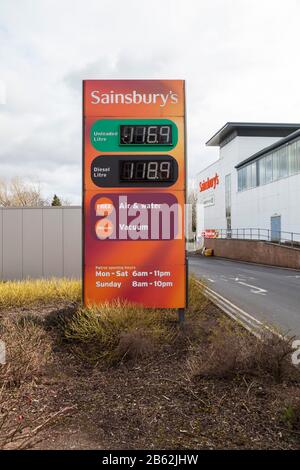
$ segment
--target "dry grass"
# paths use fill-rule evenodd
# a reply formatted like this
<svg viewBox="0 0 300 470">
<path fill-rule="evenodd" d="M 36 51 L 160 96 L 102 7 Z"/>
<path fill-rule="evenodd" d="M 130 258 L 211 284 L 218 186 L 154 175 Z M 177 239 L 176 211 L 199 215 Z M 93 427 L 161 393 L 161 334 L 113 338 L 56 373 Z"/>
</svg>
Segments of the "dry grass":
<svg viewBox="0 0 300 470">
<path fill-rule="evenodd" d="M 6 352 L 6 364 L 0 366 L 0 378 L 1 386 L 10 387 L 18 387 L 25 382 L 34 381 L 43 371 L 47 363 L 51 362 L 52 354 L 52 342 L 49 336 L 42 326 L 36 324 L 27 318 L 15 319 L 6 318 L 1 320 L 0 338 L 5 342 Z"/>
<path fill-rule="evenodd" d="M 21 307 L 28 307 L 40 303 L 44 304 L 48 303 L 64 301 L 73 302 L 81 302 L 81 281 L 66 279 L 58 279 L 54 278 L 52 279 L 27 280 L 21 281 L 14 281 L 0 282 L 0 309 L 16 308 Z"/>
<path fill-rule="evenodd" d="M 245 375 L 269 377 L 274 381 L 279 383 L 285 380 L 294 380 L 299 381 L 300 377 L 299 371 L 291 365 L 291 355 L 293 351 L 291 344 L 293 339 L 289 338 L 282 339 L 275 335 L 271 336 L 269 335 L 261 340 L 253 336 L 226 318 L 221 318 L 218 325 L 212 332 L 207 343 L 201 344 L 195 348 L 194 353 L 189 358 L 187 362 L 187 367 L 190 377 L 195 379 L 203 377 L 210 377 L 231 378 L 235 376 Z"/>
<path fill-rule="evenodd" d="M 208 302 L 192 277 L 190 281 L 190 289 L 189 308 L 187 312 L 187 320 L 183 329 L 179 328 L 177 318 L 177 312 L 163 309 L 147 309 L 137 305 L 118 301 L 91 308 L 80 308 L 70 321 L 66 323 L 64 332 L 66 339 L 73 343 L 74 350 L 85 358 L 94 363 L 104 359 L 111 363 L 123 359 L 137 359 L 148 355 L 160 345 L 170 344 L 183 339 L 189 341 L 198 340 L 201 335 L 201 324 L 200 317 L 205 315 L 205 310 Z M 196 322 L 192 321 L 197 318 Z"/>
<path fill-rule="evenodd" d="M 70 320 L 66 321 L 64 328 L 64 337 L 71 342 L 77 351 L 92 362 L 96 362 L 102 359 L 115 360 L 144 357 L 154 351 L 159 344 L 168 344 L 181 337 L 198 337 L 199 332 L 193 323 L 193 317 L 203 313 L 208 303 L 202 292 L 191 277 L 190 283 L 189 306 L 186 323 L 183 329 L 178 328 L 176 311 L 152 309 L 146 309 L 140 306 L 124 302 L 115 302 L 91 308 L 79 307 Z M 0 310 L 16 308 L 28 309 L 34 306 L 44 306 L 69 302 L 79 303 L 81 299 L 81 282 L 75 280 L 59 279 L 41 280 L 10 281 L 0 283 Z M 36 357 L 30 357 L 37 351 L 41 351 L 42 356 L 45 352 L 41 343 L 43 335 L 43 329 L 28 318 L 18 322 L 2 322 L 2 338 L 8 344 L 18 344 L 17 348 L 9 353 L 13 360 L 9 360 L 12 370 L 12 381 L 19 382 L 22 378 L 22 369 L 25 376 L 35 370 L 40 359 Z M 20 366 L 20 372 L 16 371 L 18 362 Z M 29 365 L 24 364 L 30 356 Z"/>
<path fill-rule="evenodd" d="M 76 351 L 86 359 L 94 363 L 102 359 L 113 362 L 119 357 L 126 355 L 124 348 L 124 342 L 128 343 L 130 337 L 135 344 L 135 346 L 127 344 L 127 349 L 136 350 L 136 357 L 141 356 L 144 349 L 144 345 L 146 338 L 148 344 L 152 344 L 171 341 L 176 333 L 175 328 L 176 313 L 164 312 L 152 309 L 145 309 L 130 303 L 115 301 L 117 302 L 107 303 L 100 307 L 86 308 L 80 308 L 69 322 L 66 323 L 65 330 L 65 335 L 66 339 L 72 342 Z M 153 349 L 146 347 L 147 350 Z"/>
<path fill-rule="evenodd" d="M 47 367 L 53 360 L 53 349 L 54 339 L 50 331 L 45 329 L 44 324 L 28 316 L 7 315 L 0 316 L 0 338 L 5 343 L 6 357 L 6 364 L 0 364 L 0 450 L 27 449 L 37 442 L 42 431 L 68 412 L 69 407 L 64 407 L 54 412 L 49 412 L 37 405 L 33 413 L 27 409 L 32 406 L 32 399 L 36 394 L 43 380 L 49 371 Z"/>
<path fill-rule="evenodd" d="M 148 309 L 126 303 L 117 302 L 89 309 L 72 305 L 70 314 L 62 316 L 60 300 L 65 300 L 67 308 L 70 300 L 80 300 L 80 282 L 72 284 L 57 282 L 60 296 L 42 296 L 31 284 L 28 308 L 6 312 L 2 310 L 0 317 L 0 338 L 6 342 L 8 364 L 0 366 L 0 449 L 28 448 L 43 436 L 41 447 L 68 448 L 79 445 L 83 448 L 149 448 L 229 448 L 233 447 L 296 448 L 296 439 L 299 433 L 299 386 L 291 380 L 297 380 L 296 371 L 290 364 L 290 342 L 283 342 L 275 337 L 261 342 L 227 318 L 205 298 L 195 282 L 191 278 L 189 306 L 184 327 L 179 327 L 175 311 Z M 124 367 L 88 367 L 87 360 L 93 363 L 118 365 L 128 360 L 138 362 Z M 59 418 L 68 415 L 68 420 L 60 419 L 58 430 L 47 430 Z M 7 306 L 16 306 L 6 297 Z M 278 438 L 278 430 L 283 431 L 284 437 Z M 76 352 L 76 356 L 70 354 L 70 347 Z M 76 410 L 73 416 L 67 411 Z M 74 437 L 74 429 L 79 429 Z"/>
<path fill-rule="evenodd" d="M 56 412 L 35 414 L 29 419 L 24 419 L 23 415 L 18 414 L 19 408 L 22 401 L 22 394 L 18 392 L 12 397 L 3 386 L 0 390 L 0 450 L 15 450 L 28 449 L 38 442 L 40 434 L 48 427 L 55 423 L 60 418 L 68 413 L 68 412 L 75 407 L 64 407 Z"/>
<path fill-rule="evenodd" d="M 205 315 L 207 308 L 210 304 L 210 302 L 204 294 L 203 289 L 199 284 L 198 280 L 193 276 L 189 276 L 189 297 L 188 304 L 187 317 L 190 318 L 198 317 L 200 314 Z"/>
<path fill-rule="evenodd" d="M 129 331 L 121 333 L 118 345 L 115 351 L 115 359 L 117 362 L 130 360 L 135 361 L 141 359 L 150 355 L 155 351 L 155 342 L 151 336 L 146 334 L 143 331 L 138 330 L 134 331 Z"/>
<path fill-rule="evenodd" d="M 46 368 L 53 360 L 53 340 L 50 332 L 45 330 L 42 324 L 27 316 L 20 317 L 9 315 L 1 317 L 0 330 L 0 339 L 5 342 L 6 356 L 6 363 L 0 365 L 0 450 L 8 450 L 25 449 L 31 447 L 39 438 L 40 433 L 69 410 L 64 408 L 57 412 L 49 413 L 38 407 L 37 412 L 31 415 L 24 406 L 24 400 L 30 407 L 32 397 L 35 393 L 43 376 L 46 376 Z"/>
<path fill-rule="evenodd" d="M 290 404 L 284 409 L 282 417 L 282 421 L 284 425 L 288 426 L 289 429 L 298 432 L 296 433 L 300 432 L 300 403 L 298 402 L 294 404 Z"/>
</svg>

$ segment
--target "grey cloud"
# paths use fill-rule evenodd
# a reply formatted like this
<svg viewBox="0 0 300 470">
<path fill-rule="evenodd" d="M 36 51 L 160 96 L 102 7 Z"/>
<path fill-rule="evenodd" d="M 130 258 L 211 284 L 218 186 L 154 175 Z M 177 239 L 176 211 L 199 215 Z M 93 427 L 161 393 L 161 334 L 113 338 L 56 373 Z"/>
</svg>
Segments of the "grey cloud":
<svg viewBox="0 0 300 470">
<path fill-rule="evenodd" d="M 67 74 L 63 79 L 66 85 L 78 93 L 81 93 L 83 79 L 112 79 L 121 78 L 125 79 L 140 78 L 157 78 L 161 74 L 165 75 L 168 70 L 168 66 L 174 58 L 174 53 L 171 49 L 167 49 L 163 52 L 161 51 L 157 54 L 153 53 L 149 55 L 133 56 L 124 50 L 118 53 L 115 59 L 104 57 L 100 57 L 95 61 L 86 64 L 81 68 L 75 69 Z"/>
</svg>

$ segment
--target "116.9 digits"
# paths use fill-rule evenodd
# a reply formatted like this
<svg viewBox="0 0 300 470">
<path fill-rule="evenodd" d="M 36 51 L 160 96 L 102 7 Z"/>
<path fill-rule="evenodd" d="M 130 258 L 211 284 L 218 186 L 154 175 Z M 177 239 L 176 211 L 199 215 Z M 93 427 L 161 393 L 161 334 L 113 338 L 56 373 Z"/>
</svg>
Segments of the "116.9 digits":
<svg viewBox="0 0 300 470">
<path fill-rule="evenodd" d="M 120 144 L 123 145 L 172 145 L 172 125 L 120 125 Z"/>
</svg>

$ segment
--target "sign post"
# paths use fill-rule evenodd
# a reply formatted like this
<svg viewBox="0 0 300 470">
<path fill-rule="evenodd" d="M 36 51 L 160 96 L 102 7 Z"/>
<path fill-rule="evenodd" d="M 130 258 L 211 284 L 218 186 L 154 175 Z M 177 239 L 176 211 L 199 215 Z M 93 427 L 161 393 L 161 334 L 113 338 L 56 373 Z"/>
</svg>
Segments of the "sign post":
<svg viewBox="0 0 300 470">
<path fill-rule="evenodd" d="M 89 306 L 119 299 L 155 308 L 178 308 L 182 319 L 187 296 L 184 213 L 186 182 L 184 80 L 88 80 L 83 82 L 83 302 Z"/>
</svg>

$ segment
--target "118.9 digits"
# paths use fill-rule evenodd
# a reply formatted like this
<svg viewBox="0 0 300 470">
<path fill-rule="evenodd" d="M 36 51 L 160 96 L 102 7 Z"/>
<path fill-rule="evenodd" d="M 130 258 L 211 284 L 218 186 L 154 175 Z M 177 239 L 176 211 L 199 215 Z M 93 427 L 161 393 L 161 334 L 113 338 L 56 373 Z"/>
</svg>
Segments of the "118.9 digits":
<svg viewBox="0 0 300 470">
<path fill-rule="evenodd" d="M 122 161 L 121 166 L 120 181 L 143 181 L 147 182 L 148 181 L 164 182 L 172 181 L 173 173 L 172 162 L 168 161 L 142 161 L 139 160 L 135 161 Z"/>
</svg>

